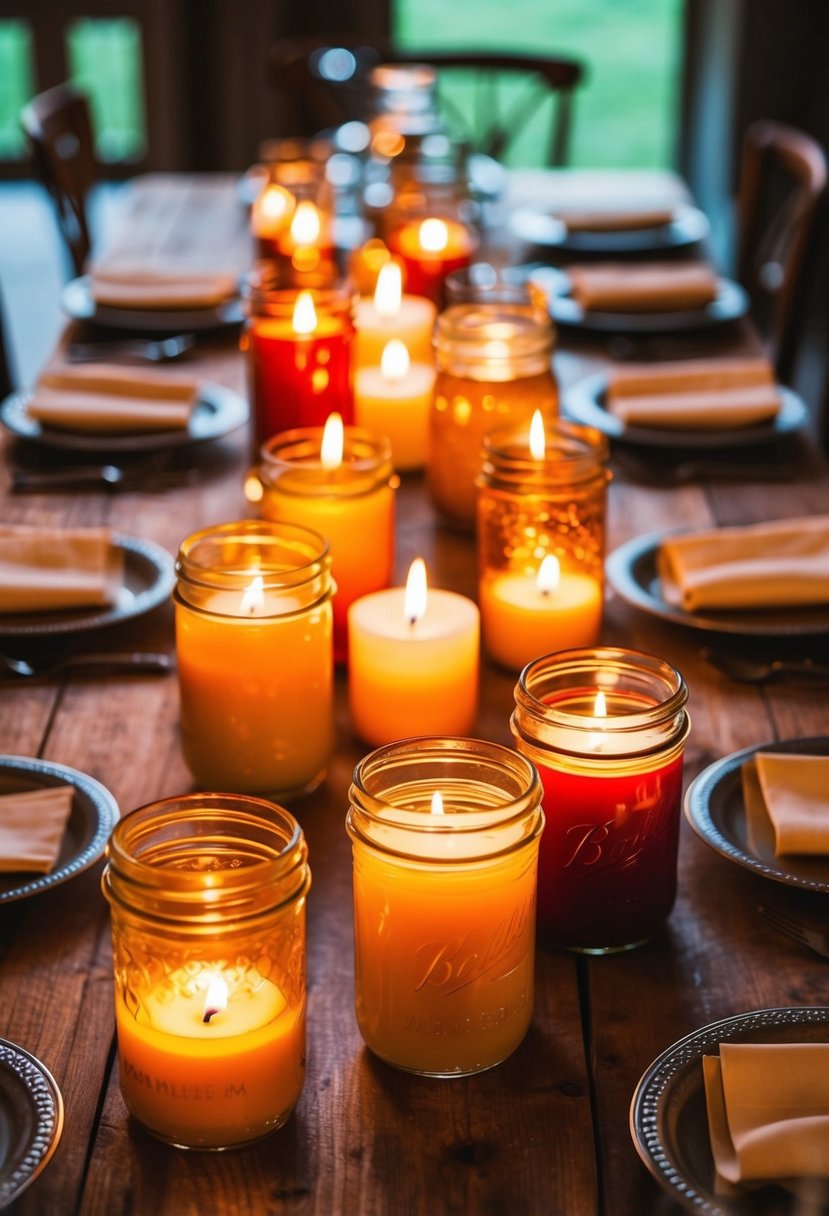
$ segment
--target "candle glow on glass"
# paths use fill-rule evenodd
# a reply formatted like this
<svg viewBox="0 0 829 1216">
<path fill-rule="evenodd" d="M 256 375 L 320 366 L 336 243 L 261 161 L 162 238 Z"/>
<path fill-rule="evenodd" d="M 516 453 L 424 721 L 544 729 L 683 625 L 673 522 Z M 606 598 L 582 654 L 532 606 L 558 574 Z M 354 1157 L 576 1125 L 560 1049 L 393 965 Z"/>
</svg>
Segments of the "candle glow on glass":
<svg viewBox="0 0 829 1216">
<path fill-rule="evenodd" d="M 341 467 L 343 461 L 344 445 L 344 429 L 342 417 L 338 412 L 332 412 L 324 425 L 320 451 L 320 459 L 323 469 L 332 470 Z"/>
<path fill-rule="evenodd" d="M 439 791 L 435 791 L 432 796 L 430 810 L 431 815 L 445 815 L 443 800 L 442 796 Z"/>
<path fill-rule="evenodd" d="M 379 316 L 386 318 L 393 318 L 399 315 L 402 304 L 402 271 L 400 266 L 397 262 L 389 261 L 382 266 L 379 272 L 374 293 L 374 306 Z"/>
<path fill-rule="evenodd" d="M 430 218 L 422 222 L 419 229 L 419 237 L 422 248 L 428 253 L 439 253 L 446 249 L 449 237 L 448 228 L 444 221 L 436 218 Z"/>
<path fill-rule="evenodd" d="M 310 200 L 303 200 L 298 205 L 290 226 L 290 234 L 293 241 L 297 246 L 309 246 L 318 241 L 321 233 L 321 222 L 319 210 Z"/>
<path fill-rule="evenodd" d="M 546 439 L 542 414 L 540 410 L 536 410 L 532 416 L 529 434 L 529 446 L 531 457 L 538 462 L 544 461 L 546 454 Z"/>
<path fill-rule="evenodd" d="M 256 575 L 243 593 L 241 601 L 240 612 L 242 616 L 259 616 L 263 614 L 265 606 L 264 581 L 261 575 Z"/>
</svg>

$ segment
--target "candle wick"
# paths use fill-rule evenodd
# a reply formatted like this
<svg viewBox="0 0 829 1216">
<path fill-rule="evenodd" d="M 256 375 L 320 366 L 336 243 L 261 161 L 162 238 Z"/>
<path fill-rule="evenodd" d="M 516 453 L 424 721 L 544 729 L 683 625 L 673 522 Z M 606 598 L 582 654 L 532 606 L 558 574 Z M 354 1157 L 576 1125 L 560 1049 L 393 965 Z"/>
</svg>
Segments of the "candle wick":
<svg viewBox="0 0 829 1216">
<path fill-rule="evenodd" d="M 410 629 L 414 629 L 419 617 L 415 616 L 410 616 L 408 621 Z"/>
<path fill-rule="evenodd" d="M 203 1023 L 209 1024 L 212 1017 L 220 1011 L 218 1008 L 209 1008 L 209 1007 L 205 1009 L 203 1019 Z"/>
</svg>

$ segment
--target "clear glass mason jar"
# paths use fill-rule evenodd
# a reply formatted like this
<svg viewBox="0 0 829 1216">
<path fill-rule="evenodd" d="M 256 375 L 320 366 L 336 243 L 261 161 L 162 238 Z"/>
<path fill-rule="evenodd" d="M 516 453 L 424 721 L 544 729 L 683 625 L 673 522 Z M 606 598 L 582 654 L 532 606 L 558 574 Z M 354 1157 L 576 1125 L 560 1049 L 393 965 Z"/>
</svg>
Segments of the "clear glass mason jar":
<svg viewBox="0 0 829 1216">
<path fill-rule="evenodd" d="M 116 825 L 109 842 L 102 884 L 111 912 L 115 980 L 115 1004 L 121 1089 L 130 1113 L 160 1139 L 184 1148 L 219 1150 L 256 1140 L 283 1125 L 301 1094 L 305 1072 L 305 906 L 311 880 L 305 841 L 299 825 L 285 809 L 263 800 L 223 794 L 194 794 L 162 800 L 131 812 Z"/>
<path fill-rule="evenodd" d="M 519 278 L 511 267 L 499 267 L 486 262 L 473 262 L 468 266 L 452 272 L 446 279 L 447 304 L 495 304 L 518 305 L 535 308 L 544 313 L 548 307 L 548 297 L 542 288 L 529 277 Z"/>
<path fill-rule="evenodd" d="M 395 538 L 395 492 L 400 482 L 393 469 L 389 440 L 355 427 L 345 427 L 342 460 L 336 468 L 325 467 L 321 461 L 322 428 L 294 429 L 273 437 L 260 447 L 260 463 L 246 475 L 245 494 L 264 519 L 310 526 L 328 541 L 336 590 L 333 601 L 335 657 L 344 661 L 347 651 L 347 610 L 354 599 L 389 586 L 394 566 Z"/>
<path fill-rule="evenodd" d="M 558 390 L 552 367 L 554 331 L 550 315 L 538 308 L 517 305 L 478 303 L 453 305 L 438 316 L 434 340 L 438 368 L 431 416 L 427 469 L 427 482 L 432 501 L 447 521 L 470 531 L 475 526 L 477 479 L 481 468 L 484 437 L 493 429 L 528 421 L 538 408 L 547 422 L 558 414 Z"/>
<path fill-rule="evenodd" d="M 535 439 L 541 444 L 534 456 L 528 426 L 499 429 L 484 437 L 483 466 L 478 480 L 477 539 L 479 590 L 484 647 L 491 659 L 517 672 L 533 659 L 554 650 L 598 644 L 601 631 L 604 589 L 605 522 L 609 451 L 608 441 L 599 431 L 562 419 L 553 419 Z"/>
<path fill-rule="evenodd" d="M 510 721 L 516 748 L 536 765 L 542 782 L 546 825 L 539 859 L 539 933 L 548 941 L 577 951 L 600 954 L 633 948 L 651 937 L 669 915 L 675 898 L 683 751 L 691 724 L 685 708 L 689 692 L 681 673 L 664 660 L 635 650 L 603 647 L 562 651 L 541 657 L 524 668 L 515 691 L 516 708 Z"/>
<path fill-rule="evenodd" d="M 244 519 L 202 530 L 185 539 L 180 547 L 174 596 L 182 746 L 187 765 L 202 788 L 285 797 L 296 796 L 315 788 L 324 778 L 333 745 L 333 661 L 330 556 L 325 539 L 309 529 L 285 523 Z"/>
<path fill-rule="evenodd" d="M 366 1045 L 388 1063 L 415 1073 L 447 1077 L 473 1073 L 496 1065 L 516 1048 L 527 1031 L 533 1008 L 536 867 L 539 837 L 543 827 L 538 776 L 531 763 L 506 747 L 478 740 L 425 737 L 386 745 L 364 758 L 355 770 L 346 823 L 353 847 L 357 1022 Z"/>
</svg>

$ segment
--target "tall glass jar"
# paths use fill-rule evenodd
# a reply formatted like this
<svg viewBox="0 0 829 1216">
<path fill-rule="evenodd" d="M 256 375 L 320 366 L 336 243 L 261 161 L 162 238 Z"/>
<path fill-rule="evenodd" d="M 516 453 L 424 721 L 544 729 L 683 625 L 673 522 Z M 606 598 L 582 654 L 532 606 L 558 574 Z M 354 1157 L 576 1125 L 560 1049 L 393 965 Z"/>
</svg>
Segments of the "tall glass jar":
<svg viewBox="0 0 829 1216">
<path fill-rule="evenodd" d="M 353 844 L 357 1022 L 366 1045 L 385 1061 L 410 1072 L 446 1077 L 473 1073 L 496 1065 L 517 1047 L 529 1026 L 533 1004 L 536 866 L 539 837 L 543 827 L 538 776 L 531 764 L 510 749 L 478 740 L 426 737 L 387 745 L 370 754 L 355 768 L 346 825 Z"/>
<path fill-rule="evenodd" d="M 681 674 L 663 659 L 633 650 L 606 647 L 567 650 L 543 656 L 524 668 L 515 691 L 516 707 L 510 722 L 517 749 L 537 766 L 542 781 L 546 824 L 539 860 L 539 933 L 554 944 L 583 952 L 600 954 L 633 948 L 652 936 L 669 915 L 675 898 L 683 750 L 691 726 L 685 707 L 689 692 Z"/>
<path fill-rule="evenodd" d="M 449 306 L 437 319 L 434 341 L 438 368 L 431 419 L 427 471 L 428 486 L 432 500 L 446 520 L 469 531 L 475 526 L 477 481 L 481 467 L 484 436 L 496 428 L 529 421 L 535 410 L 540 410 L 546 422 L 558 414 L 558 390 L 552 367 L 554 332 L 549 314 L 539 308 L 523 305 L 474 303 Z"/>
<path fill-rule="evenodd" d="M 305 1071 L 305 903 L 311 880 L 303 833 L 289 812 L 267 801 L 224 794 L 194 794 L 166 799 L 135 810 L 117 824 L 108 845 L 103 887 L 111 909 L 115 980 L 115 1004 L 121 1089 L 130 1113 L 156 1136 L 179 1147 L 218 1150 L 253 1141 L 283 1125 L 301 1094 Z"/>
<path fill-rule="evenodd" d="M 307 792 L 323 781 L 333 744 L 333 660 L 330 558 L 326 541 L 310 529 L 280 522 L 245 520 L 204 529 L 185 539 L 180 547 L 174 596 L 182 746 L 185 759 L 198 784 L 206 788 L 287 797 Z"/>
<path fill-rule="evenodd" d="M 605 514 L 609 451 L 608 441 L 599 431 L 559 418 L 542 426 L 540 417 L 535 433 L 526 426 L 497 430 L 484 437 L 484 455 L 477 502 L 477 542 L 480 603 L 484 646 L 491 659 L 518 672 L 530 661 L 551 651 L 598 643 L 601 630 L 604 586 Z"/>
</svg>

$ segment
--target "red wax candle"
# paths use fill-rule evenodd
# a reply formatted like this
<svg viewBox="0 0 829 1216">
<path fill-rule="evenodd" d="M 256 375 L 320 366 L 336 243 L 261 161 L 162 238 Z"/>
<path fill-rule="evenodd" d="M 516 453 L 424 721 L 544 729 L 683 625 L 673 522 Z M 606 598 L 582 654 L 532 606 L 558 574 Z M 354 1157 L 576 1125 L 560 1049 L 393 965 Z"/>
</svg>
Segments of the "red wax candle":
<svg viewBox="0 0 829 1216">
<path fill-rule="evenodd" d="M 284 282 L 293 284 L 299 287 L 333 283 L 337 276 L 332 228 L 330 216 L 308 200 L 302 200 L 297 205 L 289 226 L 283 228 L 275 238 L 276 260 L 281 263 L 280 272 Z"/>
<path fill-rule="evenodd" d="M 445 281 L 447 275 L 468 265 L 477 246 L 472 230 L 456 220 L 431 218 L 423 220 L 410 220 L 389 236 L 389 246 L 403 263 L 406 290 L 409 294 L 425 296 L 433 301 L 439 309 L 444 305 Z"/>
</svg>

